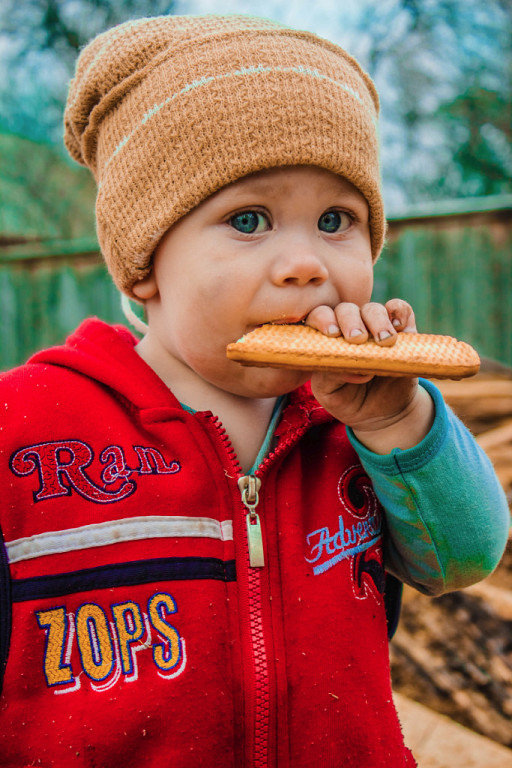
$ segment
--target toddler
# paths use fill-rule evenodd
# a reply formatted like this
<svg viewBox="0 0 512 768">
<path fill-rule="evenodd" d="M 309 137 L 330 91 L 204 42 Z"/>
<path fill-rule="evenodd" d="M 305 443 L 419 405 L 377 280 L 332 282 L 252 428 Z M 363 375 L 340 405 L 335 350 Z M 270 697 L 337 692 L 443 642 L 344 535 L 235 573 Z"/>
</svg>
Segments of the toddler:
<svg viewBox="0 0 512 768">
<path fill-rule="evenodd" d="M 401 581 L 431 595 L 460 588 L 486 576 L 497 565 L 507 540 L 508 508 L 490 463 L 430 381 L 323 373 L 244 367 L 226 359 L 225 346 L 261 323 L 304 323 L 358 345 L 370 336 L 383 345 L 395 344 L 397 333 L 416 330 L 413 309 L 397 298 L 383 306 L 371 301 L 373 266 L 383 246 L 385 224 L 379 181 L 377 136 L 378 98 L 371 80 L 345 51 L 324 39 L 259 18 L 234 15 L 158 17 L 127 22 L 97 37 L 80 54 L 65 113 L 65 143 L 73 157 L 90 168 L 98 182 L 97 231 L 103 254 L 118 289 L 144 305 L 147 322 L 140 342 L 126 329 L 89 318 L 62 346 L 38 353 L 25 365 L 0 377 L 0 522 L 3 535 L 0 564 L 0 656 L 4 690 L 0 699 L 1 766 L 171 766 L 175 768 L 317 768 L 404 768 L 416 765 L 403 740 L 391 693 L 387 638 L 396 624 Z"/>
</svg>

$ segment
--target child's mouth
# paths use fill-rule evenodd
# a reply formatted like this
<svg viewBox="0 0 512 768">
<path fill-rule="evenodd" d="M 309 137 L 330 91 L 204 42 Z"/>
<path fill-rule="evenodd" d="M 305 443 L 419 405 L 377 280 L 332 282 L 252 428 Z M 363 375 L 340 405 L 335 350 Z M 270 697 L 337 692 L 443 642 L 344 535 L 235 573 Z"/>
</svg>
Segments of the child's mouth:
<svg viewBox="0 0 512 768">
<path fill-rule="evenodd" d="M 299 315 L 281 317 L 273 319 L 266 320 L 260 323 L 252 325 L 252 324 L 247 327 L 245 332 L 248 333 L 264 325 L 284 324 L 291 325 L 299 324 L 303 324 L 306 318 L 308 313 L 298 316 Z"/>
<path fill-rule="evenodd" d="M 306 318 L 308 313 L 302 315 L 284 316 L 265 321 L 258 326 L 272 324 L 288 324 L 292 325 L 299 324 L 303 324 Z"/>
<path fill-rule="evenodd" d="M 270 321 L 270 324 L 301 324 L 304 322 L 305 316 L 299 318 L 293 317 L 282 318 Z"/>
</svg>

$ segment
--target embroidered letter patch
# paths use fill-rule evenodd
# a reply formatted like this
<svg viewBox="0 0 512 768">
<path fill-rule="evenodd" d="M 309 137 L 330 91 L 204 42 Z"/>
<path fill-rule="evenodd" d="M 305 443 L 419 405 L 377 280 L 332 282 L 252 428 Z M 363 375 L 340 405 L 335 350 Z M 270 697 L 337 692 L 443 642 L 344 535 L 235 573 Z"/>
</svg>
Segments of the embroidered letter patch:
<svg viewBox="0 0 512 768">
<path fill-rule="evenodd" d="M 177 613 L 178 609 L 174 599 L 169 593 L 159 592 L 149 598 L 145 612 L 137 602 L 128 601 L 110 606 L 110 615 L 100 606 L 95 603 L 84 603 L 74 612 L 67 613 L 65 605 L 35 612 L 37 623 L 46 633 L 46 644 L 44 653 L 43 670 L 48 687 L 55 688 L 54 693 L 61 694 L 76 691 L 81 687 L 82 681 L 88 680 L 91 689 L 97 692 L 108 690 L 121 680 L 132 682 L 138 679 L 137 653 L 151 650 L 155 672 L 164 679 L 174 678 L 182 674 L 186 665 L 185 641 L 169 620 L 170 615 Z M 71 663 L 73 649 L 78 649 L 79 668 Z"/>
<path fill-rule="evenodd" d="M 340 478 L 338 485 L 338 496 L 343 508 L 343 514 L 339 514 L 336 529 L 332 532 L 327 526 L 314 530 L 306 536 L 308 551 L 306 561 L 314 565 L 313 570 L 314 575 L 321 574 L 343 560 L 357 555 L 380 543 L 382 532 L 382 516 L 377 499 L 369 480 L 359 464 L 346 470 Z"/>
<path fill-rule="evenodd" d="M 153 447 L 133 446 L 138 467 L 128 467 L 123 449 L 118 446 L 108 446 L 101 451 L 99 457 L 100 465 L 105 465 L 100 474 L 101 484 L 94 481 L 90 468 L 94 468 L 94 450 L 86 443 L 79 440 L 62 440 L 36 444 L 19 449 L 10 457 L 10 469 L 18 478 L 33 475 L 39 478 L 39 488 L 32 493 L 34 502 L 68 496 L 75 492 L 90 501 L 101 504 L 117 502 L 131 495 L 137 488 L 136 477 L 146 475 L 162 475 L 175 474 L 181 470 L 180 462 L 173 460 L 167 463 L 159 450 Z"/>
</svg>

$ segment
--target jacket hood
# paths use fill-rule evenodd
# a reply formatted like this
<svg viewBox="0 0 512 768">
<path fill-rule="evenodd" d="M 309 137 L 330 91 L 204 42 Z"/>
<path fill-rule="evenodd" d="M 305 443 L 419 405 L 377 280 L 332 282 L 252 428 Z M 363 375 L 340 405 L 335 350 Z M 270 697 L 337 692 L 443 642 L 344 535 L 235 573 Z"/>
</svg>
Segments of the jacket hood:
<svg viewBox="0 0 512 768">
<path fill-rule="evenodd" d="M 58 366 L 73 370 L 113 390 L 131 403 L 139 410 L 162 407 L 171 407 L 180 408 L 179 403 L 165 384 L 144 360 L 134 351 L 138 340 L 128 329 L 120 325 L 110 325 L 97 318 L 91 318 L 86 320 L 68 337 L 63 345 L 52 347 L 37 353 L 28 360 L 28 365 L 38 364 Z"/>
</svg>

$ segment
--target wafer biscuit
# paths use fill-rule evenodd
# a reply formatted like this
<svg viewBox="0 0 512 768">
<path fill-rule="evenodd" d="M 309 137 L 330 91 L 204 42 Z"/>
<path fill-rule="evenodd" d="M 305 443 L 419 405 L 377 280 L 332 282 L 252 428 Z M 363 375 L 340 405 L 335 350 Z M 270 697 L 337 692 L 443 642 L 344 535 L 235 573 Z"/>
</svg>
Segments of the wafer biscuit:
<svg viewBox="0 0 512 768">
<path fill-rule="evenodd" d="M 227 347 L 227 357 L 244 365 L 339 372 L 343 370 L 352 373 L 392 376 L 445 378 L 458 379 L 473 375 L 479 371 L 480 357 L 470 345 L 449 336 L 414 333 L 399 333 L 394 346 L 384 347 L 371 340 L 361 344 L 350 343 L 341 337 L 329 337 L 306 325 L 266 324 L 245 335 Z"/>
</svg>

